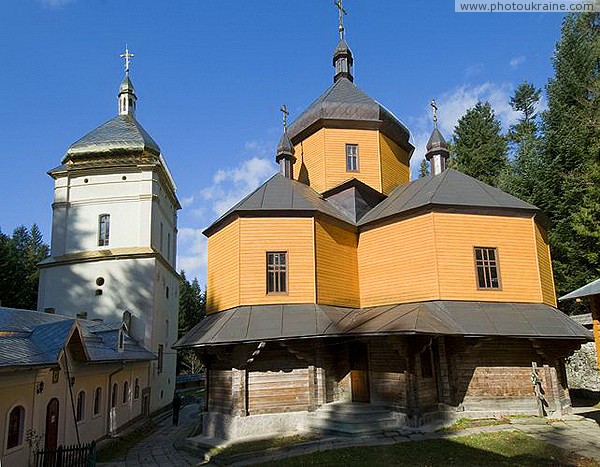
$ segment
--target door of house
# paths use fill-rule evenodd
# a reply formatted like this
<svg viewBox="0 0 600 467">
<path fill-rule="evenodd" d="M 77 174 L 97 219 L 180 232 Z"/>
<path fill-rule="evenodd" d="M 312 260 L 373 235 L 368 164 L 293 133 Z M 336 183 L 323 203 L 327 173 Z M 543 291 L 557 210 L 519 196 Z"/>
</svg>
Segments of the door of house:
<svg viewBox="0 0 600 467">
<path fill-rule="evenodd" d="M 142 391 L 142 408 L 141 412 L 142 416 L 148 416 L 150 413 L 150 388 L 144 388 Z"/>
<path fill-rule="evenodd" d="M 351 381 L 352 401 L 368 403 L 370 402 L 368 370 L 368 350 L 367 345 L 360 343 L 353 343 L 350 347 L 350 359 Z"/>
<path fill-rule="evenodd" d="M 57 448 L 58 432 L 59 407 L 59 403 L 58 399 L 54 398 L 47 404 L 46 419 L 45 442 L 44 446 L 46 450 L 54 450 Z"/>
</svg>

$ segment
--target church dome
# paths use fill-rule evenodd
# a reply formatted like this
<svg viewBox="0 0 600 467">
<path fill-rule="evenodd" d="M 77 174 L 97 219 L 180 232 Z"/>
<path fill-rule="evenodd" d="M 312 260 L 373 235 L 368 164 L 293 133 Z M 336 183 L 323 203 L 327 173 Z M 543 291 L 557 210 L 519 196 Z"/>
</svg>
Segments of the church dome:
<svg viewBox="0 0 600 467">
<path fill-rule="evenodd" d="M 427 143 L 426 148 L 429 151 L 433 149 L 437 149 L 441 148 L 444 149 L 448 149 L 448 145 L 446 141 L 440 131 L 435 127 Z"/>
<path fill-rule="evenodd" d="M 124 115 L 118 115 L 90 132 L 71 145 L 63 159 L 63 163 L 76 158 L 98 155 L 103 155 L 123 153 L 140 153 L 146 151 L 154 154 L 158 156 L 160 152 L 159 146 L 137 121 L 133 115 L 126 114 Z"/>
<path fill-rule="evenodd" d="M 400 146 L 409 151 L 414 149 L 409 141 L 410 137 L 409 130 L 386 108 L 361 90 L 351 81 L 345 77 L 340 77 L 337 81 L 309 106 L 290 126 L 288 131 L 292 142 L 296 144 L 303 139 L 319 129 L 334 121 L 338 122 L 337 128 L 341 120 L 350 126 L 355 126 L 364 128 L 379 129 Z"/>
</svg>

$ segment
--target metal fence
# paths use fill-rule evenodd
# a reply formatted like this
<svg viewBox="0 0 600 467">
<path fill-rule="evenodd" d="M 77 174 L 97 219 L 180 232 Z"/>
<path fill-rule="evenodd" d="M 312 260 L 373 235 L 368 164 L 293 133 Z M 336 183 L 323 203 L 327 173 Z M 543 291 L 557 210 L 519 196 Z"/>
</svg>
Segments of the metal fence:
<svg viewBox="0 0 600 467">
<path fill-rule="evenodd" d="M 68 446 L 60 446 L 54 450 L 41 450 L 36 452 L 35 457 L 35 467 L 94 467 L 96 464 L 96 441 L 90 443 Z"/>
</svg>

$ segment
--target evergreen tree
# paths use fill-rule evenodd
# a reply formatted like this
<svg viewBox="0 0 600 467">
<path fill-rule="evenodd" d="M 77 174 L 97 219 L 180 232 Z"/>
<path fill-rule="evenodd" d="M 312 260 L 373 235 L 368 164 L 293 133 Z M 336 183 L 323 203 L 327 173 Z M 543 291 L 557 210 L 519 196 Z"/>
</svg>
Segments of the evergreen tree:
<svg viewBox="0 0 600 467">
<path fill-rule="evenodd" d="M 488 102 L 478 102 L 474 108 L 468 110 L 458 122 L 453 134 L 454 166 L 462 172 L 493 186 L 498 186 L 500 176 L 506 169 L 508 165 L 506 140 L 501 134 L 501 125 L 491 106 Z"/>
<path fill-rule="evenodd" d="M 531 84 L 525 81 L 518 86 L 510 100 L 510 104 L 513 110 L 521 113 L 518 122 L 510 127 L 508 137 L 511 149 L 512 157 L 509 169 L 503 175 L 500 180 L 499 187 L 519 198 L 536 205 L 540 203 L 544 192 L 539 175 L 542 168 L 541 151 L 542 147 L 538 134 L 538 124 L 535 110 L 541 95 L 541 90 L 536 88 Z"/>
<path fill-rule="evenodd" d="M 178 332 L 180 337 L 193 328 L 205 315 L 205 295 L 202 291 L 196 278 L 190 283 L 187 279 L 183 270 L 180 274 L 179 316 L 179 325 Z M 199 373 L 203 367 L 194 350 L 178 351 L 178 360 L 177 365 L 179 374 Z"/>
<path fill-rule="evenodd" d="M 543 201 L 539 205 L 551 219 L 550 239 L 557 290 L 559 296 L 600 276 L 600 270 L 598 233 L 600 229 L 600 212 L 598 187 L 600 167 L 600 13 L 568 15 L 563 22 L 561 37 L 556 47 L 553 61 L 555 76 L 549 82 L 547 88 L 549 109 L 543 116 L 544 143 L 543 166 L 540 171 L 540 178 L 543 182 Z"/>
<path fill-rule="evenodd" d="M 30 230 L 23 226 L 18 227 L 14 230 L 12 238 L 0 233 L 0 300 L 3 306 L 35 310 L 37 306 L 39 271 L 38 263 L 47 257 L 49 253 L 49 247 L 43 241 L 41 232 L 35 223 Z"/>
<path fill-rule="evenodd" d="M 419 178 L 427 177 L 426 176 L 430 174 L 429 169 L 429 164 L 427 160 L 425 159 L 423 159 L 420 164 L 419 171 Z"/>
</svg>

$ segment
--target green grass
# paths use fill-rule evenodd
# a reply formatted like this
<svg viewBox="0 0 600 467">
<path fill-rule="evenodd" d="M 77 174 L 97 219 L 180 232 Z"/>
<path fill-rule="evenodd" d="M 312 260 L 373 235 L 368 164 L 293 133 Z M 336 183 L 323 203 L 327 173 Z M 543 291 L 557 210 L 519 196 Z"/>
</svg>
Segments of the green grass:
<svg viewBox="0 0 600 467">
<path fill-rule="evenodd" d="M 316 465 L 323 466 L 333 466 L 337 465 L 352 466 L 476 466 L 574 466 L 585 467 L 600 466 L 599 462 L 574 457 L 560 448 L 548 444 L 518 432 L 502 431 L 493 433 L 486 433 L 449 439 L 406 442 L 388 446 L 351 448 L 319 452 L 265 464 L 279 467 Z"/>
<path fill-rule="evenodd" d="M 452 425 L 443 428 L 439 431 L 455 431 L 462 430 L 475 427 L 494 426 L 510 423 L 509 419 L 505 418 L 499 419 L 490 418 L 482 419 L 474 419 L 462 418 L 455 421 Z"/>
<path fill-rule="evenodd" d="M 124 436 L 109 440 L 102 448 L 98 449 L 97 458 L 97 462 L 110 462 L 125 458 L 128 451 L 136 444 L 144 439 L 156 429 L 156 424 L 151 420 L 149 420 L 138 429 Z"/>
<path fill-rule="evenodd" d="M 268 450 L 269 449 L 283 447 L 301 443 L 318 439 L 318 436 L 310 434 L 292 435 L 291 436 L 245 442 L 233 444 L 223 448 L 213 451 L 214 455 L 218 453 L 218 457 L 226 457 L 233 456 L 238 454 L 255 452 Z"/>
</svg>

